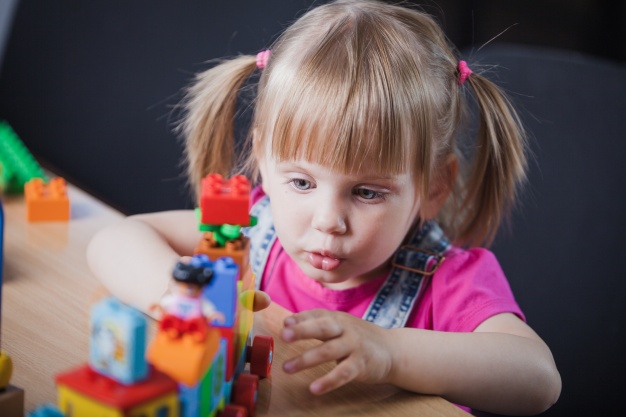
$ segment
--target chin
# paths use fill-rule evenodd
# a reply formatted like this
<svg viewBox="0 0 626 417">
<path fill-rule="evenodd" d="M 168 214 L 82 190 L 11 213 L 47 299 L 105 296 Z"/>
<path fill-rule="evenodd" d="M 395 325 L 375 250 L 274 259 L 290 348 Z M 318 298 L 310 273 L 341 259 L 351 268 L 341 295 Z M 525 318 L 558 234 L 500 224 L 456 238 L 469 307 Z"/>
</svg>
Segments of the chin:
<svg viewBox="0 0 626 417">
<path fill-rule="evenodd" d="M 303 265 L 299 265 L 302 270 L 306 276 L 321 284 L 336 284 L 341 283 L 346 280 L 344 278 L 344 274 L 338 271 L 342 269 L 340 268 L 334 271 L 326 271 L 315 268 L 307 262 Z"/>
</svg>

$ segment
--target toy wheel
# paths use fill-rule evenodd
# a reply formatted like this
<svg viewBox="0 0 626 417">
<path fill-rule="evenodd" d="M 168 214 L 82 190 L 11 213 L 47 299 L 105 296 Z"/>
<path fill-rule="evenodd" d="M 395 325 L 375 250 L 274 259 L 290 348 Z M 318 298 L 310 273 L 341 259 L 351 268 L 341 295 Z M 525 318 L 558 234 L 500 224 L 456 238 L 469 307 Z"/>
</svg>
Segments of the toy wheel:
<svg viewBox="0 0 626 417">
<path fill-rule="evenodd" d="M 248 414 L 247 409 L 241 406 L 229 404 L 224 407 L 224 409 L 219 413 L 219 417 L 248 417 Z"/>
<path fill-rule="evenodd" d="M 259 380 L 258 375 L 246 374 L 241 373 L 233 385 L 232 394 L 232 403 L 236 405 L 244 407 L 247 411 L 248 415 L 253 416 L 255 415 Z"/>
<path fill-rule="evenodd" d="M 254 337 L 253 343 L 250 348 L 250 372 L 264 378 L 270 375 L 273 359 L 274 342 L 272 337 L 259 335 Z"/>
</svg>

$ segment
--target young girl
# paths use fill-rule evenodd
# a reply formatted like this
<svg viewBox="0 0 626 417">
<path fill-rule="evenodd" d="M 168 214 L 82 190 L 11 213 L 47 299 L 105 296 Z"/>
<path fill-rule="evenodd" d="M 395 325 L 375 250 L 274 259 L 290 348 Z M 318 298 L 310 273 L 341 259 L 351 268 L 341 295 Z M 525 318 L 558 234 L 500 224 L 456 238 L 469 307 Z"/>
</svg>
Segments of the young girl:
<svg viewBox="0 0 626 417">
<path fill-rule="evenodd" d="M 287 342 L 317 338 L 324 342 L 283 364 L 288 374 L 332 360 L 338 366 L 309 386 L 312 392 L 319 395 L 354 380 L 391 384 L 420 393 L 435 394 L 471 408 L 506 414 L 535 414 L 549 408 L 560 395 L 561 381 L 549 348 L 527 324 L 492 253 L 474 246 L 491 242 L 505 213 L 513 204 L 526 167 L 524 135 L 516 114 L 500 90 L 457 58 L 434 20 L 420 11 L 372 1 L 340 0 L 310 10 L 283 33 L 267 52 L 227 60 L 199 75 L 188 93 L 183 124 L 190 179 L 197 191 L 201 178 L 212 172 L 228 175 L 234 171 L 234 118 L 238 91 L 253 73 L 260 74 L 246 163 L 261 185 L 254 190 L 252 213 L 258 217 L 258 225 L 250 229 L 252 266 L 262 289 L 277 303 L 296 313 L 285 320 L 281 337 Z M 98 234 L 88 248 L 88 259 L 95 273 L 115 295 L 144 309 L 166 290 L 170 270 L 179 257 L 190 253 L 201 238 L 191 210 L 132 216 Z M 477 102 L 479 123 L 476 142 L 460 143 L 469 136 L 463 121 L 470 96 Z M 466 149 L 470 163 L 465 163 L 460 148 Z"/>
</svg>

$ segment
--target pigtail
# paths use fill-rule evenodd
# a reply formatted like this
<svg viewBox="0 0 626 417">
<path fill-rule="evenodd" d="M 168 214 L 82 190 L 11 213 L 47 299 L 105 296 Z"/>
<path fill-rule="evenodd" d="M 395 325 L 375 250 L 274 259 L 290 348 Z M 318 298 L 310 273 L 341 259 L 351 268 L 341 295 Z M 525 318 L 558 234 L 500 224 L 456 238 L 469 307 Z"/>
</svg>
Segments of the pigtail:
<svg viewBox="0 0 626 417">
<path fill-rule="evenodd" d="M 502 220 L 506 219 L 515 202 L 519 185 L 525 180 L 527 164 L 526 155 L 526 135 L 520 119 L 512 104 L 503 92 L 494 84 L 480 75 L 473 73 L 468 75 L 466 84 L 472 87 L 478 105 L 479 119 L 478 134 L 471 173 L 465 184 L 465 193 L 463 203 L 465 210 L 465 217 L 459 229 L 459 240 L 474 245 L 492 243 Z"/>
<path fill-rule="evenodd" d="M 212 68 L 196 75 L 194 83 L 188 88 L 183 104 L 184 110 L 184 117 L 179 127 L 184 139 L 186 161 L 189 181 L 198 197 L 201 179 L 209 173 L 218 173 L 225 176 L 230 175 L 234 162 L 234 148 L 235 144 L 234 131 L 234 123 L 238 93 L 243 84 L 250 76 L 256 68 L 256 56 L 241 56 L 223 62 Z"/>
</svg>

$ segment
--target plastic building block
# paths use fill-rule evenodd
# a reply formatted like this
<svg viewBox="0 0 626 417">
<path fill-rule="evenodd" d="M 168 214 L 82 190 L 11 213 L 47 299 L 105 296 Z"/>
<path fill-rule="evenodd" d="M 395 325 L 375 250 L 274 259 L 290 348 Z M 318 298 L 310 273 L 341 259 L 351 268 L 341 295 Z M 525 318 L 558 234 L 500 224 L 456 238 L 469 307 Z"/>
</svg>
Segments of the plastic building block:
<svg viewBox="0 0 626 417">
<path fill-rule="evenodd" d="M 239 271 L 247 271 L 249 264 L 249 239 L 244 236 L 239 236 L 238 238 L 228 241 L 222 248 L 214 241 L 212 232 L 206 232 L 194 250 L 194 254 L 206 254 L 210 259 L 215 260 L 222 257 L 231 257 L 239 267 Z"/>
<path fill-rule="evenodd" d="M 0 190 L 9 193 L 22 193 L 26 182 L 34 178 L 39 178 L 46 179 L 44 172 L 33 156 L 7 122 L 0 120 Z"/>
<path fill-rule="evenodd" d="M 200 412 L 201 396 L 200 398 L 200 385 L 196 385 L 192 387 L 189 387 L 184 384 L 179 384 L 179 388 L 180 412 L 181 417 L 198 417 L 201 415 Z"/>
<path fill-rule="evenodd" d="M 202 180 L 201 189 L 200 207 L 201 211 L 201 223 L 212 225 L 219 225 L 226 224 L 246 226 L 250 224 L 249 207 L 251 185 L 247 178 L 242 175 L 233 176 L 231 179 L 227 180 L 218 174 L 209 174 Z"/>
<path fill-rule="evenodd" d="M 2 417 L 24 417 L 24 391 L 16 387 L 9 385 L 7 388 L 0 392 L 0 410 Z"/>
<path fill-rule="evenodd" d="M 177 383 L 165 374 L 152 368 L 145 380 L 131 385 L 125 385 L 98 373 L 92 369 L 87 364 L 56 376 L 58 395 L 58 405 L 63 413 L 75 417 L 86 417 L 102 415 L 114 417 L 153 415 L 179 416 L 179 407 L 177 395 Z"/>
<path fill-rule="evenodd" d="M 123 384 L 131 384 L 145 378 L 148 373 L 148 365 L 145 359 L 145 351 L 147 344 L 147 321 L 143 314 L 131 307 L 124 305 L 112 296 L 101 301 L 92 308 L 91 315 L 91 332 L 89 365 L 95 370 Z"/>
<path fill-rule="evenodd" d="M 209 329 L 204 340 L 199 340 L 189 333 L 184 333 L 178 337 L 171 337 L 166 331 L 158 331 L 147 352 L 147 359 L 153 366 L 173 379 L 190 387 L 197 384 L 209 367 L 219 346 L 219 332 L 213 329 Z"/>
<path fill-rule="evenodd" d="M 235 317 L 237 309 L 237 282 L 239 279 L 239 268 L 232 258 L 224 257 L 216 260 L 213 264 L 214 277 L 211 283 L 203 288 L 203 296 L 213 304 L 217 310 L 223 314 L 223 321 L 219 323 L 212 323 L 216 327 L 232 327 L 235 322 Z"/>
<path fill-rule="evenodd" d="M 13 367 L 11 358 L 4 352 L 0 350 L 0 391 L 8 386 L 12 375 Z"/>
<path fill-rule="evenodd" d="M 227 397 L 227 387 L 225 381 L 227 380 L 226 373 L 226 365 L 228 360 L 226 340 L 221 339 L 218 351 L 215 356 L 209 370 L 202 379 L 200 386 L 200 416 L 211 415 L 211 411 L 222 407 L 223 403 L 223 399 Z"/>
<path fill-rule="evenodd" d="M 27 417 L 65 417 L 61 411 L 58 407 L 52 404 L 45 404 L 38 407 L 27 414 Z"/>
<path fill-rule="evenodd" d="M 234 319 L 232 326 L 215 326 L 219 330 L 222 338 L 227 344 L 228 361 L 226 371 L 226 379 L 231 380 L 234 374 L 241 371 L 244 367 L 246 362 L 246 347 L 252 327 L 253 317 L 254 285 L 254 275 L 248 272 L 243 278 L 238 280 L 235 287 L 238 295 L 237 299 L 233 307 Z M 223 296 L 224 292 L 222 288 L 222 291 L 216 291 L 212 294 L 206 294 L 212 298 Z"/>
<path fill-rule="evenodd" d="M 66 181 L 62 178 L 58 177 L 53 179 L 47 184 L 40 178 L 35 178 L 27 182 L 24 187 L 26 206 L 27 221 L 31 222 L 46 221 L 68 221 L 70 217 L 70 203 L 67 194 Z"/>
</svg>

